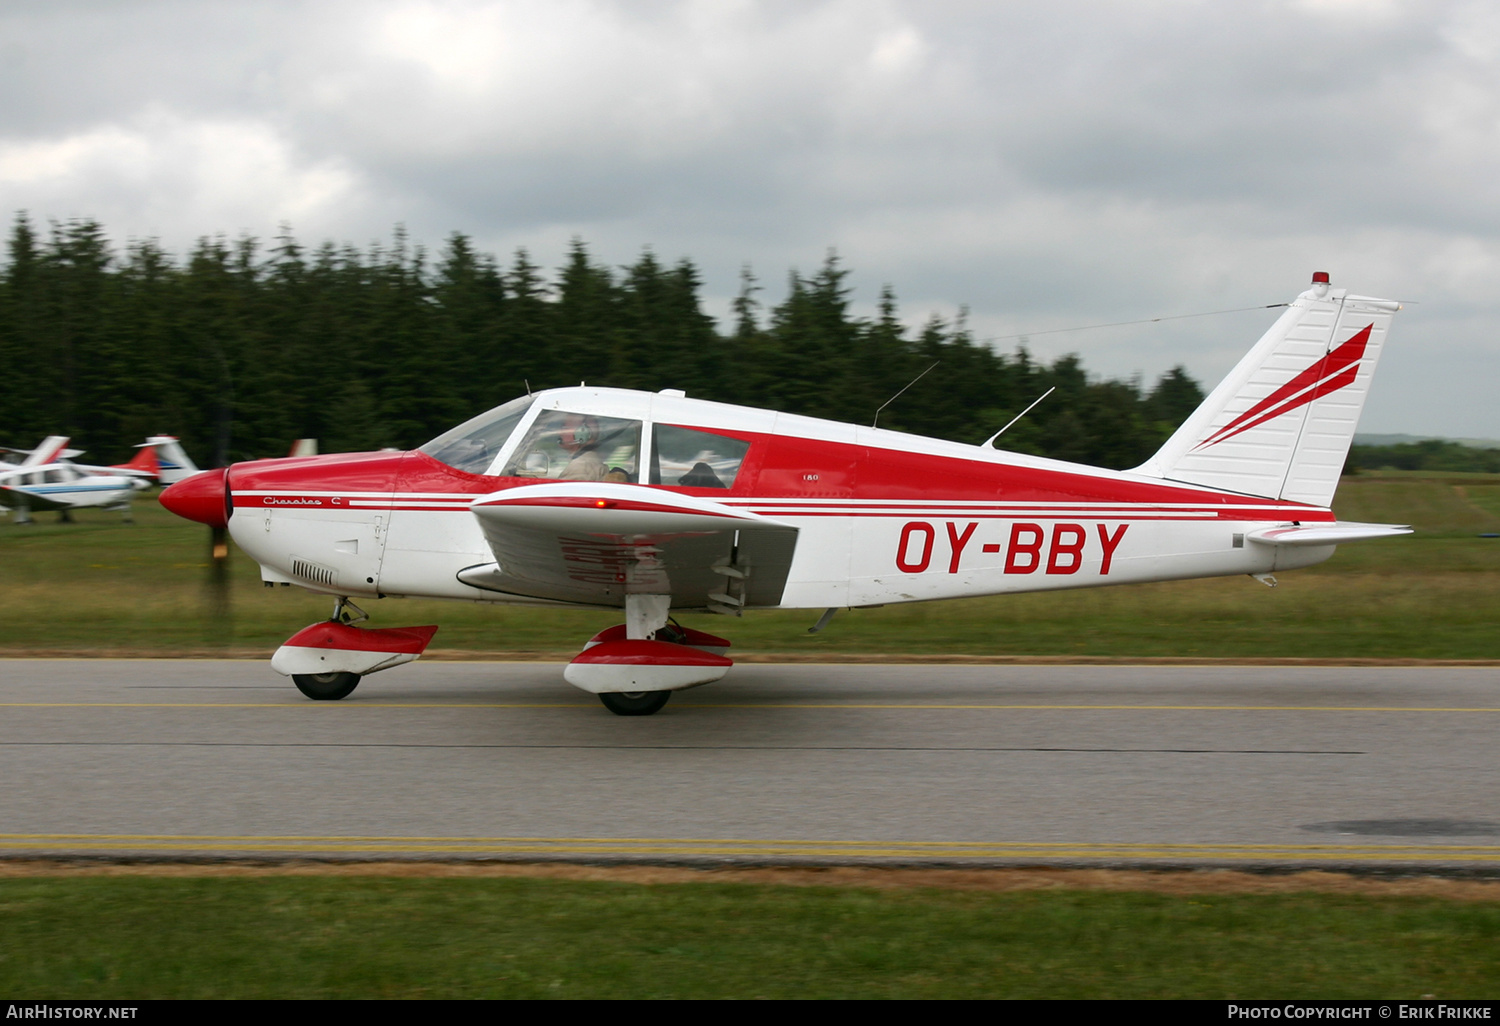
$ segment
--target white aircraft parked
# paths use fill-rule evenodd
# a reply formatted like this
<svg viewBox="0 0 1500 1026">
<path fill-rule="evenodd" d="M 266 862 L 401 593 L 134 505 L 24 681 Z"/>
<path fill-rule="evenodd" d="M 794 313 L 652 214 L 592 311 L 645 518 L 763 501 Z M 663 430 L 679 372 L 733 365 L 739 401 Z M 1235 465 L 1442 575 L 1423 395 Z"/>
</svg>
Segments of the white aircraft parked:
<svg viewBox="0 0 1500 1026">
<path fill-rule="evenodd" d="M 74 508 L 100 507 L 122 511 L 128 518 L 130 497 L 158 481 L 171 485 L 199 471 L 173 436 L 158 435 L 135 447 L 142 451 L 128 463 L 106 467 L 78 464 L 71 460 L 83 451 L 67 448 L 67 436 L 49 436 L 34 450 L 6 450 L 26 457 L 16 466 L 0 466 L 0 503 L 14 510 L 16 524 L 30 523 L 32 509 L 56 509 L 65 515 Z"/>
<path fill-rule="evenodd" d="M 250 462 L 203 473 L 164 490 L 160 500 L 174 513 L 227 530 L 261 567 L 263 580 L 336 596 L 333 618 L 300 631 L 278 650 L 270 664 L 313 699 L 342 699 L 367 674 L 418 658 L 437 627 L 362 629 L 352 597 L 414 596 L 623 609 L 625 623 L 594 636 L 563 676 L 623 716 L 655 713 L 674 690 L 718 680 L 731 665 L 727 640 L 675 624 L 674 609 L 737 615 L 758 608 L 824 609 L 820 628 L 837 608 L 1007 593 L 1237 574 L 1260 577 L 1326 560 L 1340 543 L 1411 533 L 1407 526 L 1337 522 L 1330 505 L 1397 303 L 1346 294 L 1321 273 L 1150 461 L 1122 472 L 855 425 L 688 398 L 681 392 L 568 387 L 516 398 L 407 453 L 346 454 Z"/>
</svg>

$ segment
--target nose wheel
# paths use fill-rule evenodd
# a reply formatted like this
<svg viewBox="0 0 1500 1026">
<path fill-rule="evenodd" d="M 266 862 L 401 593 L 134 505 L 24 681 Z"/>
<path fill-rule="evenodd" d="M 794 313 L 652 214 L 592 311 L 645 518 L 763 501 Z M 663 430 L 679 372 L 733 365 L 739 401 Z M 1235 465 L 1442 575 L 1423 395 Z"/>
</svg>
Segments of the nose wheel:
<svg viewBox="0 0 1500 1026">
<path fill-rule="evenodd" d="M 353 692 L 360 682 L 360 675 L 352 672 L 329 672 L 316 674 L 293 674 L 292 679 L 296 687 L 307 697 L 314 700 L 340 700 Z"/>
<path fill-rule="evenodd" d="M 617 715 L 626 716 L 642 716 L 651 715 L 659 711 L 668 701 L 672 692 L 667 690 L 656 691 L 600 693 L 598 696 L 606 708 Z"/>
</svg>

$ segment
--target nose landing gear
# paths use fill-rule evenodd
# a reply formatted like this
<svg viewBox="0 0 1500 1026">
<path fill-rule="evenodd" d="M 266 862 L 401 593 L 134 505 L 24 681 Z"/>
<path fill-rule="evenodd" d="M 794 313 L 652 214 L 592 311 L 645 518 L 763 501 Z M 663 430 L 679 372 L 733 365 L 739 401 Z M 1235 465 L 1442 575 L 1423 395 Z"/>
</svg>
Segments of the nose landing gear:
<svg viewBox="0 0 1500 1026">
<path fill-rule="evenodd" d="M 345 597 L 339 597 L 331 619 L 314 624 L 300 631 L 281 646 L 272 658 L 271 665 L 274 670 L 291 678 L 298 689 L 310 699 L 322 701 L 339 700 L 353 692 L 364 675 L 412 661 L 420 656 L 437 630 L 436 626 L 375 629 L 353 626 L 369 617 Z"/>
</svg>

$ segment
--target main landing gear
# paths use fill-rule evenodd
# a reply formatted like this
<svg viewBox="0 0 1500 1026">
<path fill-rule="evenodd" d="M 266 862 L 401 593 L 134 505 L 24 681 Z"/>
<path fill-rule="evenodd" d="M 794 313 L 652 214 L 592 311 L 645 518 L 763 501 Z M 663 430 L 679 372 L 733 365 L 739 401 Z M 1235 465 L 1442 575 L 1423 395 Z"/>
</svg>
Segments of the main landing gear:
<svg viewBox="0 0 1500 1026">
<path fill-rule="evenodd" d="M 361 679 L 359 674 L 351 672 L 329 672 L 316 674 L 292 674 L 292 679 L 299 691 L 309 698 L 315 700 L 338 700 L 346 697 L 355 690 Z"/>
<path fill-rule="evenodd" d="M 593 637 L 563 671 L 565 680 L 584 691 L 596 694 L 607 709 L 619 716 L 650 716 L 664 707 L 673 691 L 697 686 L 721 679 L 733 664 L 724 654 L 730 643 L 725 639 L 678 625 L 668 617 L 669 596 L 630 596 L 626 600 L 627 623 L 606 629 Z"/>
<path fill-rule="evenodd" d="M 627 622 L 607 629 L 594 636 L 564 670 L 565 681 L 596 695 L 608 710 L 620 716 L 646 716 L 658 712 L 668 703 L 672 692 L 720 680 L 733 664 L 725 654 L 730 644 L 726 639 L 679 625 L 668 617 L 670 596 L 631 596 L 626 601 Z M 272 657 L 272 669 L 291 678 L 301 693 L 315 701 L 341 700 L 352 693 L 364 675 L 414 660 L 424 651 L 438 627 L 434 626 L 376 629 L 354 626 L 368 617 L 356 606 L 341 596 L 330 619 L 305 628 L 284 643 Z"/>
<path fill-rule="evenodd" d="M 605 707 L 617 715 L 626 716 L 645 716 L 654 714 L 664 707 L 671 695 L 672 691 L 645 691 L 641 692 L 623 692 L 601 693 L 598 696 Z"/>
<path fill-rule="evenodd" d="M 645 716 L 654 714 L 666 705 L 672 694 L 672 690 L 645 690 L 626 692 L 600 692 L 597 696 L 609 711 L 622 716 Z M 694 648 L 713 657 L 723 657 L 730 643 L 726 640 L 713 635 L 683 627 L 674 620 L 669 619 L 667 624 L 656 630 L 651 640 L 677 646 Z M 595 636 L 587 647 L 591 648 L 608 640 L 619 640 L 625 638 L 625 624 Z M 681 653 L 672 653 L 671 658 L 682 658 Z"/>
</svg>

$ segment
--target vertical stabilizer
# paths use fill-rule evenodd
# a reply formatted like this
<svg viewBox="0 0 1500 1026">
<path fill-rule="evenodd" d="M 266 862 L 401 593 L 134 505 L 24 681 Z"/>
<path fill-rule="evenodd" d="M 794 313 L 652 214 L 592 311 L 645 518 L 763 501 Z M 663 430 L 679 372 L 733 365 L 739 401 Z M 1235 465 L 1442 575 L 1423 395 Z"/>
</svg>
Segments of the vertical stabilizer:
<svg viewBox="0 0 1500 1026">
<path fill-rule="evenodd" d="M 1330 287 L 1327 275 L 1320 272 L 1265 335 L 1151 460 L 1136 470 L 1140 473 L 1225 490 L 1322 506 L 1330 505 L 1394 314 L 1401 307 L 1395 302 L 1350 295 Z"/>
<path fill-rule="evenodd" d="M 136 446 L 140 451 L 129 461 L 123 464 L 111 465 L 111 469 L 132 471 L 155 478 L 159 477 L 160 469 L 154 447 L 149 444 Z"/>
<path fill-rule="evenodd" d="M 36 449 L 32 450 L 20 466 L 24 467 L 41 466 L 54 462 L 64 454 L 69 437 L 65 436 L 48 436 Z"/>
<path fill-rule="evenodd" d="M 148 438 L 144 445 L 154 448 L 158 465 L 158 479 L 164 485 L 169 485 L 200 472 L 198 468 L 182 448 L 177 438 L 173 436 L 155 435 Z"/>
</svg>

